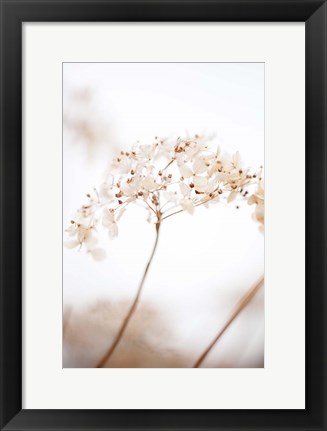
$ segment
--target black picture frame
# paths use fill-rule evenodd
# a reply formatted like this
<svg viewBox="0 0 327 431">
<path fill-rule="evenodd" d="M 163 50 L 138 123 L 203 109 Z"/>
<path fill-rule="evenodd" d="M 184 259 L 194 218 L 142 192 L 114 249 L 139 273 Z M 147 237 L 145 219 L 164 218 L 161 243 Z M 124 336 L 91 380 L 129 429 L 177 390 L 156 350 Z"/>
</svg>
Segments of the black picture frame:
<svg viewBox="0 0 327 431">
<path fill-rule="evenodd" d="M 1 430 L 70 430 L 74 429 L 89 430 L 247 430 L 327 430 L 327 354 L 326 233 L 326 116 L 327 6 L 325 0 L 138 0 L 119 1 L 103 0 L 1 0 L 1 238 L 1 305 L 0 398 Z M 96 22 L 100 21 L 144 21 L 161 22 L 195 21 L 256 22 L 305 22 L 306 125 L 306 185 L 305 189 L 306 207 L 306 274 L 305 278 L 306 288 L 306 410 L 22 410 L 22 180 L 22 22 Z"/>
</svg>

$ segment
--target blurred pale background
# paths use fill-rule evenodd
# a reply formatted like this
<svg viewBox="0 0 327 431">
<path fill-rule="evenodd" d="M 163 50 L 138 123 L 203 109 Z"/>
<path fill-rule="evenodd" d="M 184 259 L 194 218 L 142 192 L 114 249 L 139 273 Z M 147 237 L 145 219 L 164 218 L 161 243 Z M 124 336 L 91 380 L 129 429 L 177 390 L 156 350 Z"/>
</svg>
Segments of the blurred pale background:
<svg viewBox="0 0 327 431">
<path fill-rule="evenodd" d="M 63 167 L 64 171 L 63 224 L 64 230 L 77 208 L 85 201 L 85 195 L 99 184 L 111 158 L 138 141 L 145 144 L 152 143 L 155 136 L 176 138 L 197 134 L 213 136 L 212 143 L 231 153 L 238 150 L 245 165 L 256 168 L 264 164 L 264 64 L 255 63 L 65 63 L 63 67 Z M 236 202 L 227 206 L 218 204 L 208 208 L 198 208 L 193 216 L 182 213 L 168 219 L 163 223 L 158 248 L 142 294 L 140 306 L 109 366 L 142 367 L 190 367 L 222 326 L 241 297 L 264 273 L 264 238 L 252 216 L 253 207 L 241 202 Z M 103 262 L 95 262 L 86 253 L 63 249 L 64 367 L 92 367 L 108 347 L 135 293 L 151 250 L 155 235 L 154 227 L 146 222 L 146 213 L 142 208 L 130 207 L 119 223 L 119 237 L 112 242 L 104 232 L 99 231 L 100 245 L 106 249 L 107 257 Z M 262 367 L 264 363 L 264 303 L 262 290 L 219 341 L 203 365 L 207 367 Z"/>
</svg>

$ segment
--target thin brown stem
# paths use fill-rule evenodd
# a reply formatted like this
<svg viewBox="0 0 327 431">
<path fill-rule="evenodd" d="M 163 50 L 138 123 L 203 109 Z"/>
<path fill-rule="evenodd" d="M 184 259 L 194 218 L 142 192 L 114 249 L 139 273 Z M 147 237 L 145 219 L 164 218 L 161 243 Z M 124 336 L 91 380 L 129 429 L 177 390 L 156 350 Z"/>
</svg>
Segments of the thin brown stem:
<svg viewBox="0 0 327 431">
<path fill-rule="evenodd" d="M 180 213 L 184 211 L 184 209 L 180 209 L 180 210 L 174 212 L 163 217 L 162 220 L 162 221 L 176 214 Z"/>
<path fill-rule="evenodd" d="M 157 215 L 156 211 L 151 207 L 147 201 L 144 201 L 151 211 L 156 215 Z"/>
<path fill-rule="evenodd" d="M 175 161 L 175 158 L 171 159 L 169 163 L 161 170 L 164 171 Z"/>
<path fill-rule="evenodd" d="M 250 288 L 242 298 L 236 308 L 222 328 L 220 330 L 213 340 L 197 360 L 193 366 L 193 368 L 199 368 L 207 356 L 231 324 L 239 315 L 246 307 L 251 301 L 254 297 L 265 281 L 263 276 L 255 285 Z"/>
<path fill-rule="evenodd" d="M 167 215 L 165 215 L 161 218 L 161 222 L 162 221 L 172 216 L 182 212 L 186 210 L 183 209 L 181 209 Z M 213 197 L 208 199 L 204 201 L 196 202 L 194 206 L 195 207 L 197 207 L 206 203 L 212 200 L 212 199 L 217 196 L 213 196 Z"/>
<path fill-rule="evenodd" d="M 109 349 L 104 355 L 101 359 L 96 366 L 96 368 L 102 368 L 109 360 L 113 354 L 123 335 L 137 307 L 144 284 L 147 275 L 155 253 L 158 244 L 160 225 L 160 219 L 156 224 L 156 236 L 154 245 L 149 259 L 147 263 L 140 283 L 135 297 L 123 322 L 112 344 Z"/>
</svg>

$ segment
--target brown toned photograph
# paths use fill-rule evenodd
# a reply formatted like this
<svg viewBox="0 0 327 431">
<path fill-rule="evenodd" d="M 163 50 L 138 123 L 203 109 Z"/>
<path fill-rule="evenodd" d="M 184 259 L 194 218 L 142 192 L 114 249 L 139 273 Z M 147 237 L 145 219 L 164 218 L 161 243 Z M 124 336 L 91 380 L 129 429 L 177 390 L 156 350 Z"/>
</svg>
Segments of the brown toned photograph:
<svg viewBox="0 0 327 431">
<path fill-rule="evenodd" d="M 264 368 L 264 63 L 63 63 L 63 368 Z"/>
</svg>

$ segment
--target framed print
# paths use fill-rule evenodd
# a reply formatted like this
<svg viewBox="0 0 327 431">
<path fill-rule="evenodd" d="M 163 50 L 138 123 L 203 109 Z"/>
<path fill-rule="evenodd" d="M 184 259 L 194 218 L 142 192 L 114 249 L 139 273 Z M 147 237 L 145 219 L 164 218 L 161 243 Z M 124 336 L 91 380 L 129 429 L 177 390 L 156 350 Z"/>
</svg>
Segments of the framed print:
<svg viewBox="0 0 327 431">
<path fill-rule="evenodd" d="M 264 366 L 263 310 L 264 304 L 261 289 L 263 284 L 264 144 L 264 63 L 163 63 L 63 63 L 64 132 L 63 143 L 63 179 L 65 232 L 64 236 L 63 269 L 64 326 L 63 367 L 158 368 L 186 368 L 204 366 L 224 368 L 259 368 Z M 253 318 L 255 348 L 242 358 L 241 332 L 250 322 L 239 319 L 240 333 L 230 340 L 234 355 L 225 352 L 223 357 L 209 355 L 212 342 L 214 347 L 221 335 L 212 331 L 209 338 L 210 320 L 215 318 L 218 305 L 209 313 L 210 305 L 220 293 L 219 307 L 228 308 L 229 282 L 234 286 L 248 285 L 249 289 L 240 289 L 240 297 L 259 293 L 247 318 Z M 73 202 L 82 179 L 86 177 L 87 165 L 92 169 L 98 146 L 105 148 L 99 152 L 112 151 L 113 146 L 106 146 L 107 140 L 121 142 L 121 148 L 113 151 L 112 161 L 105 168 L 103 183 L 89 191 L 83 204 Z M 117 137 L 100 137 L 102 128 L 89 114 L 88 108 L 99 89 L 106 99 L 110 97 Z M 230 155 L 216 143 L 223 137 L 229 141 L 236 141 L 239 149 Z M 240 158 L 247 150 L 258 165 L 252 172 Z M 206 135 L 203 130 L 215 130 L 219 116 L 220 137 Z M 228 278 L 235 266 L 239 268 L 240 281 Z M 179 124 L 184 124 L 187 130 L 185 137 L 178 133 Z M 95 333 L 105 338 L 93 344 Z M 123 316 L 111 319 L 115 312 L 112 305 Z M 192 322 L 195 318 L 203 323 L 194 327 Z M 93 314 L 91 326 L 87 324 L 89 313 Z M 208 212 L 219 203 L 219 211 Z M 158 105 L 153 112 L 153 100 L 158 100 Z M 215 238 L 216 222 L 221 226 Z M 161 136 L 167 129 L 172 137 Z M 184 225 L 185 237 L 178 235 Z M 130 147 L 122 145 L 124 141 L 133 143 Z M 222 321 L 213 326 L 219 327 L 227 324 Z M 88 298 L 81 300 L 83 289 Z M 91 312 L 89 305 L 100 308 Z M 108 318 L 108 328 L 101 327 Z M 76 85 L 76 75 L 82 83 Z M 213 287 L 218 279 L 220 287 Z M 110 280 L 106 275 L 108 265 Z M 132 139 L 135 134 L 139 142 Z M 81 344 L 89 346 L 81 349 Z"/>
<path fill-rule="evenodd" d="M 326 297 L 325 293 L 326 139 L 326 2 L 309 0 L 172 2 L 152 1 L 2 1 L 1 6 L 1 358 L 1 430 L 34 429 L 220 429 L 326 430 Z"/>
</svg>

